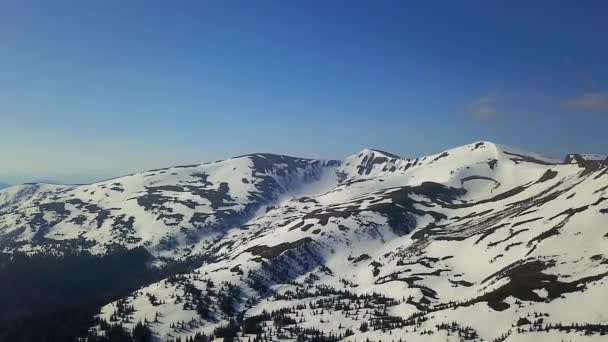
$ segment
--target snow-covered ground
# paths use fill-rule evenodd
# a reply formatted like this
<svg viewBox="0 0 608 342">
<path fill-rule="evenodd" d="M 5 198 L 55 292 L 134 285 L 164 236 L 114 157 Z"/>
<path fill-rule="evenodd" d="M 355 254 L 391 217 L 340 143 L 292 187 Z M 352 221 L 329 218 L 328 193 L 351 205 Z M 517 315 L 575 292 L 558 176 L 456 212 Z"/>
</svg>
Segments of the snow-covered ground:
<svg viewBox="0 0 608 342">
<path fill-rule="evenodd" d="M 195 271 L 156 282 L 104 307 L 99 317 L 131 327 L 140 321 L 147 322 L 158 340 L 183 339 L 200 332 L 218 337 L 231 318 L 239 317 L 239 335 L 253 338 L 265 333 L 268 339 L 310 339 L 318 332 L 348 340 L 419 341 L 601 341 L 608 335 L 608 255 L 608 164 L 602 156 L 574 155 L 558 160 L 487 142 L 477 142 L 421 158 L 403 159 L 385 152 L 366 149 L 341 161 L 320 161 L 262 154 L 245 156 L 213 163 L 151 171 L 84 186 L 24 185 L 0 191 L 0 246 L 5 250 L 45 251 L 62 249 L 61 241 L 80 238 L 101 254 L 110 243 L 145 247 L 154 255 L 177 259 L 204 254 L 206 261 Z M 250 322 L 261 331 L 251 332 Z"/>
</svg>

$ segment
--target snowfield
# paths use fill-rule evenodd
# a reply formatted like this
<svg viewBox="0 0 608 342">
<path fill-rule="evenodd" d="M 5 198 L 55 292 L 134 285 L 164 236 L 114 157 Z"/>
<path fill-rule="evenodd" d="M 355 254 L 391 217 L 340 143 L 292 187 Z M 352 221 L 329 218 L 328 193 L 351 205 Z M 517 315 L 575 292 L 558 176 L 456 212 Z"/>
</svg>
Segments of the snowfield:
<svg viewBox="0 0 608 342">
<path fill-rule="evenodd" d="M 15 186 L 0 191 L 0 249 L 6 252 L 59 253 L 78 248 L 100 254 L 111 252 L 116 245 L 128 248 L 144 247 L 155 257 L 158 268 L 167 260 L 201 260 L 191 271 L 153 283 L 101 308 L 100 319 L 132 328 L 140 321 L 148 325 L 158 341 L 181 339 L 235 336 L 243 340 L 458 341 L 608 341 L 608 161 L 605 156 L 570 154 L 562 161 L 484 141 L 419 158 L 405 159 L 382 151 L 364 150 L 341 161 L 323 161 L 264 154 L 254 154 L 211 163 L 149 171 L 93 184 L 73 186 L 38 184 Z M 91 328 L 104 333 L 102 325 Z"/>
</svg>

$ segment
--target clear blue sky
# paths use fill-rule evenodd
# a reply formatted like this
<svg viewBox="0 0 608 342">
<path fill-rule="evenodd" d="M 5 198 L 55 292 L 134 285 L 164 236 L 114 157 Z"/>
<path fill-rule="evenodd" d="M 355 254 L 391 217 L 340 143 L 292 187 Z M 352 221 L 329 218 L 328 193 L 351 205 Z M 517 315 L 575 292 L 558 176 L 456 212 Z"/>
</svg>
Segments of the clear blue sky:
<svg viewBox="0 0 608 342">
<path fill-rule="evenodd" d="M 608 154 L 608 1 L 416 1 L 29 1 L 7 0 L 0 7 L 0 181 L 15 182 L 50 179 L 68 182 L 83 182 L 155 167 L 214 160 L 251 152 L 271 152 L 311 157 L 342 158 L 368 146 L 407 156 L 425 154 L 483 139 L 557 156 L 572 151 Z"/>
</svg>

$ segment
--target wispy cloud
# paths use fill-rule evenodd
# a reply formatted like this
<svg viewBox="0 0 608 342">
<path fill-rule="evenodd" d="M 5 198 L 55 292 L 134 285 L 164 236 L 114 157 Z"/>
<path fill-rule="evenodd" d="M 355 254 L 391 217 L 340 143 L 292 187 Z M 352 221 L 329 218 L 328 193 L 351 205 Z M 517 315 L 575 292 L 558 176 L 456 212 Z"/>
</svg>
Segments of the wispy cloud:
<svg viewBox="0 0 608 342">
<path fill-rule="evenodd" d="M 601 113 L 608 114 L 608 92 L 595 92 L 591 93 L 586 93 L 574 98 L 568 100 L 563 103 L 563 105 L 566 109 L 574 111 L 592 113 Z"/>
<path fill-rule="evenodd" d="M 497 109 L 498 103 L 496 96 L 492 95 L 488 95 L 479 98 L 470 103 L 468 107 L 470 114 L 477 120 L 485 121 L 490 120 L 497 118 L 499 114 Z"/>
</svg>

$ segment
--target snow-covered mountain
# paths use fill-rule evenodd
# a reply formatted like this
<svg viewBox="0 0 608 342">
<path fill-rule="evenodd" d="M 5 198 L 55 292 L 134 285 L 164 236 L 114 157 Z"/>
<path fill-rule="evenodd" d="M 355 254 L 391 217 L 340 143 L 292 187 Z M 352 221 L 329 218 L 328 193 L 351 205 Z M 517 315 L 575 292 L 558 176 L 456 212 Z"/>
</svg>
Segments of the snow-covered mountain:
<svg viewBox="0 0 608 342">
<path fill-rule="evenodd" d="M 235 335 L 244 340 L 267 339 L 421 341 L 603 341 L 608 333 L 608 225 L 608 160 L 602 156 L 573 154 L 558 160 L 487 142 L 478 142 L 425 157 L 406 159 L 382 151 L 364 150 L 341 161 L 323 161 L 264 154 L 254 154 L 206 164 L 154 170 L 88 185 L 68 186 L 33 184 L 11 187 L 0 192 L 0 247 L 4 252 L 57 253 L 80 248 L 100 254 L 111 253 L 115 246 L 147 248 L 160 268 L 166 261 L 201 257 L 196 269 L 155 282 L 103 307 L 96 330 L 103 334 L 109 321 L 133 329 L 138 322 L 145 322 L 157 340 L 204 340 L 201 334 L 218 338 Z"/>
<path fill-rule="evenodd" d="M 153 170 L 88 185 L 60 185 L 37 183 L 15 186 L 0 192 L 0 248 L 7 250 L 16 249 L 24 251 L 60 251 L 65 248 L 84 248 L 96 253 L 103 253 L 117 244 L 129 248 L 144 246 L 157 256 L 164 255 L 176 257 L 191 253 L 192 247 L 205 248 L 207 242 L 222 236 L 229 229 L 240 225 L 260 214 L 260 210 L 283 199 L 313 191 L 320 187 L 330 187 L 335 178 L 333 171 L 338 162 L 330 161 L 319 161 L 267 154 L 255 154 L 207 164 L 171 167 L 166 169 Z"/>
</svg>

